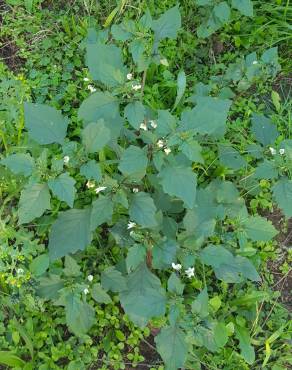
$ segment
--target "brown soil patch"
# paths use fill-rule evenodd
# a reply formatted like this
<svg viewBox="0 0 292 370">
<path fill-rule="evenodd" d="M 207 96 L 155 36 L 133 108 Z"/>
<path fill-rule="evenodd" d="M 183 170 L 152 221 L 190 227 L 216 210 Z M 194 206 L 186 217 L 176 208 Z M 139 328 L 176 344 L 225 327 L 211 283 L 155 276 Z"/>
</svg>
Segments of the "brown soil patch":
<svg viewBox="0 0 292 370">
<path fill-rule="evenodd" d="M 23 58 L 19 57 L 18 53 L 19 51 L 17 45 L 13 42 L 15 41 L 5 38 L 1 40 L 0 41 L 0 58 L 8 67 L 8 68 L 14 72 L 18 72 L 20 70 L 23 65 L 25 61 Z"/>
<path fill-rule="evenodd" d="M 287 75 L 279 74 L 273 84 L 273 90 L 277 91 L 282 99 L 285 100 L 291 96 L 292 92 L 292 73 Z"/>
</svg>

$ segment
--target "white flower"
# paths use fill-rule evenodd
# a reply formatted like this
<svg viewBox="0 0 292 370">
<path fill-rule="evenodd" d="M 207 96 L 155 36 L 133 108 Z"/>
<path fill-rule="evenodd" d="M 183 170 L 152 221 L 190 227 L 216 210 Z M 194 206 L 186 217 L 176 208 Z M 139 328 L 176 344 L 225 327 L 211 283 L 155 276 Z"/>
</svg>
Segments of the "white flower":
<svg viewBox="0 0 292 370">
<path fill-rule="evenodd" d="M 258 64 L 258 61 L 255 60 L 255 62 L 254 60 L 252 64 L 254 65 Z"/>
<path fill-rule="evenodd" d="M 131 80 L 133 77 L 132 73 L 128 73 L 126 77 L 127 77 L 128 80 Z"/>
<path fill-rule="evenodd" d="M 89 80 L 89 78 L 85 77 L 83 80 L 86 82 L 90 81 Z"/>
<path fill-rule="evenodd" d="M 280 156 L 281 155 L 284 155 L 285 153 L 285 149 L 283 148 L 282 147 L 279 151 Z"/>
<path fill-rule="evenodd" d="M 108 187 L 102 186 L 101 187 L 97 187 L 95 190 L 96 195 L 97 194 L 102 191 L 103 191 Z"/>
<path fill-rule="evenodd" d="M 86 185 L 88 189 L 94 188 L 95 186 L 95 182 L 93 181 L 87 181 Z"/>
<path fill-rule="evenodd" d="M 181 264 L 178 264 L 172 263 L 172 268 L 177 271 L 180 271 L 182 267 Z"/>
<path fill-rule="evenodd" d="M 128 230 L 133 228 L 137 225 L 136 224 L 135 222 L 130 222 L 132 221 L 128 222 L 127 230 L 128 228 Z"/>
<path fill-rule="evenodd" d="M 167 155 L 169 155 L 171 153 L 171 149 L 169 148 L 165 148 L 164 151 L 166 154 Z"/>
<path fill-rule="evenodd" d="M 147 131 L 147 127 L 146 123 L 141 123 L 140 125 L 140 129 L 143 129 L 141 130 Z"/>
<path fill-rule="evenodd" d="M 92 282 L 93 280 L 93 275 L 88 275 L 87 278 L 89 282 Z"/>
<path fill-rule="evenodd" d="M 136 91 L 140 90 L 142 88 L 141 84 L 132 84 L 132 89 Z"/>
<path fill-rule="evenodd" d="M 139 189 L 138 188 L 134 188 L 132 189 L 133 193 L 138 193 L 139 191 Z"/>
<path fill-rule="evenodd" d="M 276 155 L 276 153 L 277 153 L 275 149 L 271 147 L 269 147 L 269 149 L 272 155 Z"/>
<path fill-rule="evenodd" d="M 89 89 L 91 93 L 92 91 L 92 93 L 96 91 L 96 88 L 94 86 L 90 85 L 88 85 L 87 89 L 88 87 L 88 91 Z"/>
<path fill-rule="evenodd" d="M 157 122 L 153 120 L 151 120 L 149 121 L 152 128 L 157 128 Z"/>
<path fill-rule="evenodd" d="M 21 268 L 18 268 L 17 270 L 17 274 L 23 274 L 24 272 L 25 271 Z"/>
<path fill-rule="evenodd" d="M 89 289 L 87 288 L 86 287 L 83 291 L 83 292 L 86 296 L 89 292 Z"/>
<path fill-rule="evenodd" d="M 188 277 L 189 278 L 193 277 L 195 275 L 194 272 L 194 267 L 190 267 L 186 270 L 185 271 L 185 272 Z"/>
<path fill-rule="evenodd" d="M 159 148 L 163 148 L 164 146 L 164 144 L 163 140 L 158 140 L 157 143 L 157 145 Z"/>
<path fill-rule="evenodd" d="M 64 156 L 63 160 L 64 164 L 68 164 L 70 159 L 70 157 L 68 156 Z"/>
</svg>

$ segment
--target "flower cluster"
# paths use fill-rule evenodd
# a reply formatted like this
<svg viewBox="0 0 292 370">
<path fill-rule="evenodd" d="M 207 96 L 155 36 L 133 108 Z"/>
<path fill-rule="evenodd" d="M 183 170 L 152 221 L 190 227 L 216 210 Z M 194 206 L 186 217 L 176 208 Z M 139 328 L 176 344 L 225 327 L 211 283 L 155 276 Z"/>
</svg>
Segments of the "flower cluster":
<svg viewBox="0 0 292 370">
<path fill-rule="evenodd" d="M 194 277 L 195 273 L 195 271 L 194 267 L 189 267 L 189 268 L 185 270 L 185 274 L 186 274 L 188 278 L 190 278 Z M 180 271 L 182 269 L 182 265 L 180 264 L 172 263 L 172 268 L 177 271 Z"/>
</svg>

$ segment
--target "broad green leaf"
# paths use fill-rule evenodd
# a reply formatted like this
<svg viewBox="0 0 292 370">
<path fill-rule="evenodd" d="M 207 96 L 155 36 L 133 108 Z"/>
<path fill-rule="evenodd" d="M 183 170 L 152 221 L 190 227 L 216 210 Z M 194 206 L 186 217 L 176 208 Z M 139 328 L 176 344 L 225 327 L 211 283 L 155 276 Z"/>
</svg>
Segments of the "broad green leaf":
<svg viewBox="0 0 292 370">
<path fill-rule="evenodd" d="M 98 182 L 101 181 L 102 177 L 102 174 L 100 166 L 95 160 L 91 160 L 81 166 L 80 169 L 80 174 L 84 176 L 87 180 L 92 180 L 92 179 Z"/>
<path fill-rule="evenodd" d="M 114 39 L 120 41 L 124 42 L 132 38 L 132 33 L 130 32 L 128 32 L 127 27 L 126 29 L 125 24 L 121 23 L 119 24 L 114 24 L 111 28 L 111 32 L 112 34 Z"/>
<path fill-rule="evenodd" d="M 155 131 L 159 136 L 163 137 L 175 132 L 176 128 L 176 120 L 175 118 L 169 111 L 165 110 L 158 110 L 157 127 Z"/>
<path fill-rule="evenodd" d="M 186 76 L 184 71 L 183 70 L 179 72 L 177 79 L 177 94 L 175 102 L 173 109 L 173 110 L 177 107 L 181 100 L 184 94 L 186 87 Z"/>
<path fill-rule="evenodd" d="M 20 368 L 22 369 L 24 367 L 25 363 L 21 358 L 16 355 L 11 351 L 0 351 L 0 364 L 11 367 L 16 368 Z"/>
<path fill-rule="evenodd" d="M 190 167 L 181 167 L 173 165 L 168 165 L 161 170 L 158 177 L 165 193 L 183 200 L 188 208 L 193 208 L 195 203 L 196 195 L 197 178 L 195 174 Z"/>
<path fill-rule="evenodd" d="M 35 104 L 26 102 L 24 104 L 24 108 L 25 126 L 27 129 L 31 138 L 43 145 L 47 144 L 56 143 L 63 144 L 66 135 L 68 123 L 68 120 L 64 118 L 60 112 L 54 108 L 44 104 Z"/>
<path fill-rule="evenodd" d="M 197 342 L 208 349 L 208 351 L 215 352 L 219 349 L 215 341 L 214 334 L 214 330 L 211 329 L 204 326 L 198 325 L 197 326 L 195 329 L 195 337 Z"/>
<path fill-rule="evenodd" d="M 111 298 L 101 286 L 101 285 L 97 283 L 93 285 L 91 295 L 92 293 L 92 297 L 96 302 L 101 303 L 108 304 L 112 302 Z"/>
<path fill-rule="evenodd" d="M 174 293 L 178 295 L 182 295 L 183 293 L 184 288 L 185 284 L 182 283 L 180 279 L 174 271 L 170 276 L 167 283 L 168 291 Z"/>
<path fill-rule="evenodd" d="M 123 84 L 125 81 L 127 71 L 123 63 L 122 57 L 122 53 L 121 49 L 113 45 L 107 45 L 99 43 L 88 43 L 86 49 L 86 59 L 88 68 L 91 75 L 93 79 L 98 81 L 109 87 L 114 87 Z"/>
<path fill-rule="evenodd" d="M 292 180 L 286 179 L 288 178 L 284 178 L 279 181 L 272 187 L 273 195 L 273 196 L 277 203 L 279 207 L 287 218 L 292 217 Z"/>
<path fill-rule="evenodd" d="M 64 283 L 62 279 L 57 275 L 50 274 L 49 276 L 43 277 L 37 280 L 39 284 L 36 290 L 37 294 L 41 297 L 47 299 L 56 299 L 58 295 L 59 289 L 60 291 L 63 287 L 64 289 Z"/>
<path fill-rule="evenodd" d="M 182 114 L 181 123 L 181 130 L 194 130 L 200 134 L 205 134 L 217 136 L 223 136 L 226 130 L 226 123 L 227 117 L 231 104 L 230 100 L 214 98 L 215 97 L 202 97 L 197 97 L 197 106 L 190 111 L 186 111 Z"/>
<path fill-rule="evenodd" d="M 216 5 L 213 9 L 213 13 L 218 20 L 223 24 L 227 22 L 229 20 L 230 16 L 230 8 L 227 2 L 223 1 Z"/>
<path fill-rule="evenodd" d="M 268 118 L 261 114 L 253 114 L 252 119 L 252 125 L 251 130 L 255 136 L 258 141 L 265 146 L 270 144 L 274 144 L 275 141 L 279 135 L 279 133 L 276 127 L 269 118 Z"/>
<path fill-rule="evenodd" d="M 15 174 L 21 174 L 25 176 L 30 176 L 34 168 L 35 164 L 35 162 L 31 155 L 27 153 L 26 154 L 22 153 L 17 153 L 8 156 L 0 161 L 1 164 L 6 166 L 8 168 Z"/>
<path fill-rule="evenodd" d="M 80 268 L 79 264 L 76 261 L 76 260 L 69 255 L 66 255 L 65 258 L 65 263 L 63 271 L 64 275 L 68 277 L 76 277 L 81 275 Z"/>
<path fill-rule="evenodd" d="M 160 280 L 148 270 L 146 263 L 142 263 L 136 270 L 128 275 L 126 282 L 126 289 L 120 293 L 120 298 L 121 304 L 126 313 L 133 322 L 140 327 L 144 327 L 152 317 L 159 316 L 163 316 L 165 313 L 165 307 L 166 301 L 165 292 L 161 285 Z"/>
<path fill-rule="evenodd" d="M 228 340 L 228 332 L 226 327 L 224 323 L 220 322 L 218 322 L 214 328 L 214 339 L 218 347 L 224 347 Z"/>
<path fill-rule="evenodd" d="M 140 126 L 141 123 L 143 123 L 145 115 L 145 108 L 141 102 L 140 101 L 137 101 L 130 103 L 125 107 L 125 111 L 124 112 L 125 116 L 131 125 L 133 127 L 138 130 Z"/>
<path fill-rule="evenodd" d="M 150 195 L 144 192 L 138 192 L 131 197 L 129 211 L 130 219 L 134 221 L 141 226 L 147 228 L 156 227 L 157 223 L 155 216 L 157 210 L 153 200 Z"/>
<path fill-rule="evenodd" d="M 230 168 L 234 170 L 237 170 L 246 166 L 248 164 L 247 163 L 244 158 L 240 155 L 238 151 L 233 148 L 234 147 L 223 145 L 219 145 L 219 158 L 221 163 L 225 166 Z"/>
<path fill-rule="evenodd" d="M 138 72 L 140 72 L 146 69 L 149 63 L 149 59 L 145 56 L 144 57 L 144 52 L 147 45 L 146 41 L 143 39 L 134 39 L 129 45 L 129 50 L 132 56 L 133 60 L 137 66 L 138 68 Z"/>
<path fill-rule="evenodd" d="M 201 153 L 202 148 L 196 140 L 187 140 L 189 141 L 184 141 L 182 145 L 180 146 L 180 150 L 185 154 L 187 158 L 194 162 L 203 163 L 204 163 L 204 160 Z"/>
<path fill-rule="evenodd" d="M 75 187 L 74 186 L 76 182 L 72 177 L 70 177 L 68 173 L 63 173 L 54 179 L 52 179 L 48 181 L 48 185 L 50 189 L 56 197 L 62 201 L 66 202 L 71 208 L 73 207 L 76 191 Z"/>
<path fill-rule="evenodd" d="M 85 370 L 85 364 L 81 361 L 83 360 L 79 360 L 75 361 L 70 361 L 70 364 L 69 362 L 67 370 Z"/>
<path fill-rule="evenodd" d="M 181 17 L 178 6 L 176 6 L 166 11 L 161 17 L 156 20 L 153 21 L 151 27 L 155 34 L 155 38 L 158 42 L 159 41 L 165 38 L 169 38 L 174 39 L 177 37 L 177 33 L 181 26 Z"/>
<path fill-rule="evenodd" d="M 92 153 L 99 152 L 104 146 L 108 144 L 111 138 L 111 134 L 109 129 L 106 126 L 103 120 L 99 120 L 99 121 L 88 124 L 83 130 L 81 134 L 83 143 L 87 152 Z"/>
<path fill-rule="evenodd" d="M 255 173 L 255 177 L 259 179 L 274 179 L 278 177 L 278 172 L 276 164 L 272 161 L 265 160 L 261 163 L 260 163 L 256 169 Z"/>
<path fill-rule="evenodd" d="M 145 151 L 138 147 L 131 145 L 124 152 L 121 158 L 120 163 L 118 168 L 123 174 L 125 176 L 129 177 L 134 180 L 141 180 L 145 176 L 147 167 L 148 161 Z"/>
<path fill-rule="evenodd" d="M 99 198 L 94 201 L 93 200 L 90 222 L 90 227 L 92 231 L 96 229 L 97 227 L 106 222 L 111 222 L 112 217 L 113 213 L 113 204 L 110 198 L 106 196 L 101 196 L 100 194 Z"/>
<path fill-rule="evenodd" d="M 90 208 L 86 209 L 74 209 L 59 213 L 58 217 L 52 226 L 49 238 L 49 254 L 51 260 L 55 260 L 71 253 L 74 253 L 79 250 L 83 250 L 91 243 L 90 220 Z"/>
<path fill-rule="evenodd" d="M 179 248 L 178 243 L 177 245 L 176 241 L 169 239 L 167 239 L 163 241 L 154 245 L 152 252 L 153 263 L 153 267 L 159 269 L 165 269 L 170 268 L 172 262 L 176 260 L 176 255 Z"/>
<path fill-rule="evenodd" d="M 21 193 L 19 204 L 18 214 L 19 220 L 19 224 L 28 223 L 34 219 L 41 216 L 45 211 L 50 209 L 50 196 L 49 189 L 47 184 L 28 184 Z"/>
<path fill-rule="evenodd" d="M 232 0 L 232 7 L 236 9 L 241 13 L 246 16 L 253 17 L 253 5 L 251 0 Z"/>
<path fill-rule="evenodd" d="M 236 256 L 235 258 L 235 262 L 234 264 L 244 277 L 252 281 L 261 281 L 261 279 L 253 264 L 252 264 L 248 258 L 240 256 Z"/>
<path fill-rule="evenodd" d="M 30 270 L 32 274 L 38 277 L 39 276 L 45 273 L 49 266 L 49 257 L 47 254 L 43 254 L 33 259 L 33 260 L 30 265 Z"/>
<path fill-rule="evenodd" d="M 239 347 L 241 351 L 241 354 L 244 359 L 247 363 L 251 365 L 255 360 L 255 352 L 253 347 L 251 344 L 251 339 L 249 335 L 248 330 L 242 327 L 238 326 L 236 326 L 235 334 L 237 338 L 239 341 Z"/>
<path fill-rule="evenodd" d="M 176 370 L 180 368 L 183 368 L 187 357 L 188 348 L 187 346 L 185 333 L 176 325 L 174 326 L 163 327 L 160 332 L 155 338 L 155 342 L 157 347 L 158 352 L 162 358 L 166 366 L 166 370 Z"/>
<path fill-rule="evenodd" d="M 94 309 L 88 303 L 81 301 L 79 297 L 71 292 L 66 298 L 66 303 L 65 307 L 66 319 L 67 324 L 71 332 L 72 332 L 77 336 L 81 336 L 87 333 L 94 323 L 95 313 Z"/>
<path fill-rule="evenodd" d="M 127 271 L 130 272 L 131 270 L 135 270 L 143 261 L 145 261 L 147 251 L 145 247 L 142 245 L 137 244 L 130 248 L 129 248 L 126 260 Z"/>
<path fill-rule="evenodd" d="M 213 1 L 214 0 L 195 0 L 195 2 L 197 6 L 201 6 L 212 5 Z"/>
<path fill-rule="evenodd" d="M 115 267 L 111 266 L 102 272 L 101 277 L 101 283 L 102 287 L 106 290 L 110 290 L 114 292 L 120 292 L 125 290 L 126 288 L 126 280 L 123 276 L 120 271 L 118 271 Z"/>
<path fill-rule="evenodd" d="M 249 238 L 253 241 L 265 241 L 265 242 L 269 241 L 275 236 L 279 233 L 278 232 L 274 227 L 272 223 L 264 218 L 259 216 L 250 216 L 243 224 L 244 230 L 245 230 Z"/>
<path fill-rule="evenodd" d="M 208 316 L 209 314 L 208 305 L 209 299 L 208 295 L 207 288 L 204 288 L 198 295 L 192 304 L 192 312 L 198 315 L 199 317 L 204 318 Z"/>
</svg>

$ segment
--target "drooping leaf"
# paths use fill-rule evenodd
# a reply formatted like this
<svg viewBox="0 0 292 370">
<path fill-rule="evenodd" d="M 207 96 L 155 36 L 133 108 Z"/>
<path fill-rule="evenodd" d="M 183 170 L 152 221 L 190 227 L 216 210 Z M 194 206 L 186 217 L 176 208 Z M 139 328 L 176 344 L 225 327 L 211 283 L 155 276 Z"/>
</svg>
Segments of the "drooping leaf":
<svg viewBox="0 0 292 370">
<path fill-rule="evenodd" d="M 73 206 L 76 192 L 76 188 L 74 186 L 76 182 L 68 173 L 63 173 L 54 179 L 52 179 L 48 181 L 48 185 L 50 189 L 56 197 L 65 202 L 72 208 Z"/>
<path fill-rule="evenodd" d="M 153 200 L 150 195 L 144 192 L 138 192 L 131 197 L 130 205 L 129 210 L 130 219 L 134 221 L 141 226 L 147 228 L 156 227 L 157 223 L 155 216 L 157 210 Z"/>
<path fill-rule="evenodd" d="M 91 243 L 90 220 L 90 208 L 86 209 L 73 209 L 60 213 L 59 214 L 57 219 L 52 226 L 49 238 L 49 251 L 50 259 L 53 260 L 86 248 Z"/>
<path fill-rule="evenodd" d="M 288 178 L 284 178 L 280 180 L 272 187 L 273 195 L 278 205 L 283 212 L 284 214 L 287 218 L 292 217 L 292 180 L 286 179 Z"/>
<path fill-rule="evenodd" d="M 49 266 L 49 257 L 47 254 L 43 254 L 39 256 L 35 258 L 34 258 L 30 265 L 30 270 L 32 274 L 38 277 L 39 276 L 45 273 Z"/>
<path fill-rule="evenodd" d="M 194 204 L 195 204 L 197 179 L 195 174 L 190 167 L 181 167 L 174 165 L 168 165 L 160 171 L 158 176 L 160 180 L 160 184 L 162 185 L 164 192 L 170 195 L 178 198 L 184 201 L 184 202 L 188 208 L 193 208 Z"/>
<path fill-rule="evenodd" d="M 93 285 L 91 294 L 92 294 L 93 299 L 97 302 L 100 303 L 108 304 L 112 302 L 111 298 L 101 286 L 101 285 L 97 283 Z"/>
<path fill-rule="evenodd" d="M 182 283 L 180 279 L 174 271 L 170 276 L 167 283 L 168 291 L 174 293 L 178 295 L 182 295 L 184 288 L 185 285 Z"/>
<path fill-rule="evenodd" d="M 21 174 L 25 176 L 30 176 L 32 172 L 35 165 L 35 162 L 31 155 L 27 153 L 15 153 L 17 154 L 12 154 L 1 160 L 0 163 L 8 168 L 15 174 Z"/>
<path fill-rule="evenodd" d="M 234 266 L 236 266 L 236 267 L 244 277 L 252 281 L 261 281 L 261 278 L 256 270 L 256 269 L 253 264 L 252 264 L 248 258 L 240 256 L 236 256 Z"/>
<path fill-rule="evenodd" d="M 138 147 L 131 145 L 124 152 L 121 158 L 120 163 L 118 168 L 122 172 L 124 176 L 130 177 L 131 179 L 138 180 L 142 179 L 145 175 L 148 162 L 147 155 L 146 157 L 145 151 Z"/>
<path fill-rule="evenodd" d="M 241 351 L 241 354 L 244 359 L 248 364 L 252 364 L 255 360 L 255 352 L 253 347 L 251 344 L 251 339 L 250 337 L 247 329 L 239 326 L 236 326 L 235 334 L 239 341 L 239 347 Z"/>
<path fill-rule="evenodd" d="M 112 217 L 113 213 L 113 204 L 110 198 L 106 196 L 99 196 L 99 198 L 95 200 L 92 204 L 92 208 L 90 222 L 91 227 L 90 225 L 92 231 L 96 229 L 97 227 L 106 222 L 111 222 Z"/>
<path fill-rule="evenodd" d="M 166 366 L 166 370 L 176 370 L 180 368 L 183 368 L 186 360 L 188 348 L 187 346 L 185 333 L 176 325 L 174 326 L 163 327 L 160 332 L 155 338 L 155 344 L 156 342 L 158 352 L 162 358 Z"/>
<path fill-rule="evenodd" d="M 264 160 L 262 163 L 260 163 L 256 169 L 255 173 L 255 177 L 259 179 L 274 179 L 278 177 L 278 173 L 276 165 L 273 161 Z"/>
<path fill-rule="evenodd" d="M 176 121 L 175 117 L 168 111 L 166 110 L 158 110 L 157 127 L 155 130 L 157 134 L 158 135 L 162 137 L 163 137 L 170 134 L 170 133 L 175 132 L 176 126 Z"/>
<path fill-rule="evenodd" d="M 186 87 L 186 76 L 184 71 L 183 70 L 179 72 L 177 79 L 177 94 L 175 102 L 173 109 L 173 110 L 177 107 L 181 100 L 184 94 Z"/>
<path fill-rule="evenodd" d="M 134 101 L 136 102 L 129 103 L 125 108 L 125 116 L 133 128 L 134 127 L 135 129 L 139 129 L 141 123 L 143 123 L 145 115 L 145 108 L 141 102 L 139 101 Z"/>
<path fill-rule="evenodd" d="M 203 163 L 204 163 L 204 160 L 201 153 L 202 148 L 196 140 L 187 140 L 189 141 L 184 141 L 182 145 L 180 146 L 180 150 L 185 154 L 187 158 L 194 162 Z"/>
<path fill-rule="evenodd" d="M 101 277 L 101 283 L 102 287 L 106 290 L 110 290 L 114 292 L 120 292 L 125 290 L 126 288 L 126 280 L 123 276 L 120 271 L 118 271 L 113 265 L 102 272 Z"/>
<path fill-rule="evenodd" d="M 270 144 L 274 144 L 275 141 L 279 135 L 279 133 L 276 127 L 269 118 L 268 118 L 261 114 L 253 114 L 252 119 L 252 126 L 251 130 L 255 136 L 258 141 L 265 146 Z"/>
<path fill-rule="evenodd" d="M 64 287 L 64 283 L 59 276 L 60 275 L 55 275 L 51 274 L 48 276 L 42 277 L 38 279 L 38 286 L 36 290 L 37 294 L 41 297 L 47 299 L 56 299 L 58 295 L 58 292 Z"/>
<path fill-rule="evenodd" d="M 253 4 L 251 0 L 232 0 L 232 7 L 240 11 L 240 13 L 241 13 L 246 16 L 253 17 Z"/>
<path fill-rule="evenodd" d="M 131 270 L 135 270 L 143 261 L 145 261 L 147 251 L 145 247 L 142 245 L 137 244 L 130 248 L 127 255 L 126 260 L 127 271 L 130 272 Z"/>
<path fill-rule="evenodd" d="M 226 326 L 223 322 L 218 322 L 214 328 L 214 339 L 218 347 L 224 347 L 228 340 L 228 332 Z"/>
<path fill-rule="evenodd" d="M 82 141 L 84 145 L 87 152 L 90 153 L 94 153 L 100 151 L 106 145 L 107 145 L 111 138 L 111 134 L 109 129 L 106 126 L 103 120 L 99 120 L 99 121 L 88 124 L 83 130 L 81 136 L 82 134 Z"/>
<path fill-rule="evenodd" d="M 275 228 L 271 222 L 262 217 L 258 216 L 250 216 L 243 224 L 244 230 L 245 230 L 249 238 L 254 241 L 269 241 L 275 236 L 279 233 L 278 232 Z"/>
<path fill-rule="evenodd" d="M 168 38 L 175 39 L 177 35 L 177 33 L 181 26 L 181 17 L 178 6 L 176 6 L 168 10 L 163 14 L 158 19 L 153 21 L 151 27 L 155 34 L 155 39 L 158 41 L 163 40 L 161 39 Z"/>
<path fill-rule="evenodd" d="M 208 305 L 209 299 L 208 295 L 207 288 L 204 288 L 198 295 L 192 304 L 192 312 L 198 315 L 199 317 L 204 318 L 208 316 L 209 314 Z"/>
<path fill-rule="evenodd" d="M 107 45 L 99 43 L 88 43 L 86 49 L 86 59 L 88 68 L 93 79 L 98 81 L 109 87 L 114 87 L 123 84 L 125 80 L 127 71 L 123 63 L 121 49 L 114 45 Z"/>
<path fill-rule="evenodd" d="M 80 169 L 80 174 L 84 176 L 87 180 L 92 180 L 92 179 L 98 182 L 101 181 L 102 177 L 102 174 L 100 166 L 95 160 L 91 160 L 81 166 Z"/>
<path fill-rule="evenodd" d="M 23 368 L 25 364 L 25 363 L 21 358 L 16 355 L 11 351 L 0 351 L 0 364 L 11 367 L 16 368 Z"/>
<path fill-rule="evenodd" d="M 238 151 L 233 148 L 232 146 L 220 145 L 219 146 L 219 157 L 220 161 L 224 166 L 237 170 L 246 166 L 248 164 L 247 163 L 244 158 L 240 155 Z"/>
<path fill-rule="evenodd" d="M 45 211 L 50 209 L 50 196 L 49 189 L 47 184 L 28 184 L 21 193 L 19 204 L 18 214 L 19 220 L 19 224 L 28 223 L 34 219 L 41 216 Z"/>
<path fill-rule="evenodd" d="M 44 104 L 37 104 L 26 102 L 24 106 L 25 126 L 27 129 L 31 138 L 43 145 L 54 143 L 64 144 L 63 143 L 66 135 L 68 123 L 68 120 L 64 118 L 60 112 L 54 108 Z"/>
<path fill-rule="evenodd" d="M 135 324 L 142 327 L 145 326 L 152 317 L 164 315 L 165 311 L 165 305 L 166 301 L 165 292 L 161 286 L 160 280 L 148 270 L 146 263 L 142 263 L 137 269 L 129 274 L 126 283 L 126 289 L 120 293 L 120 299 L 122 306 L 126 313 Z"/>
</svg>

